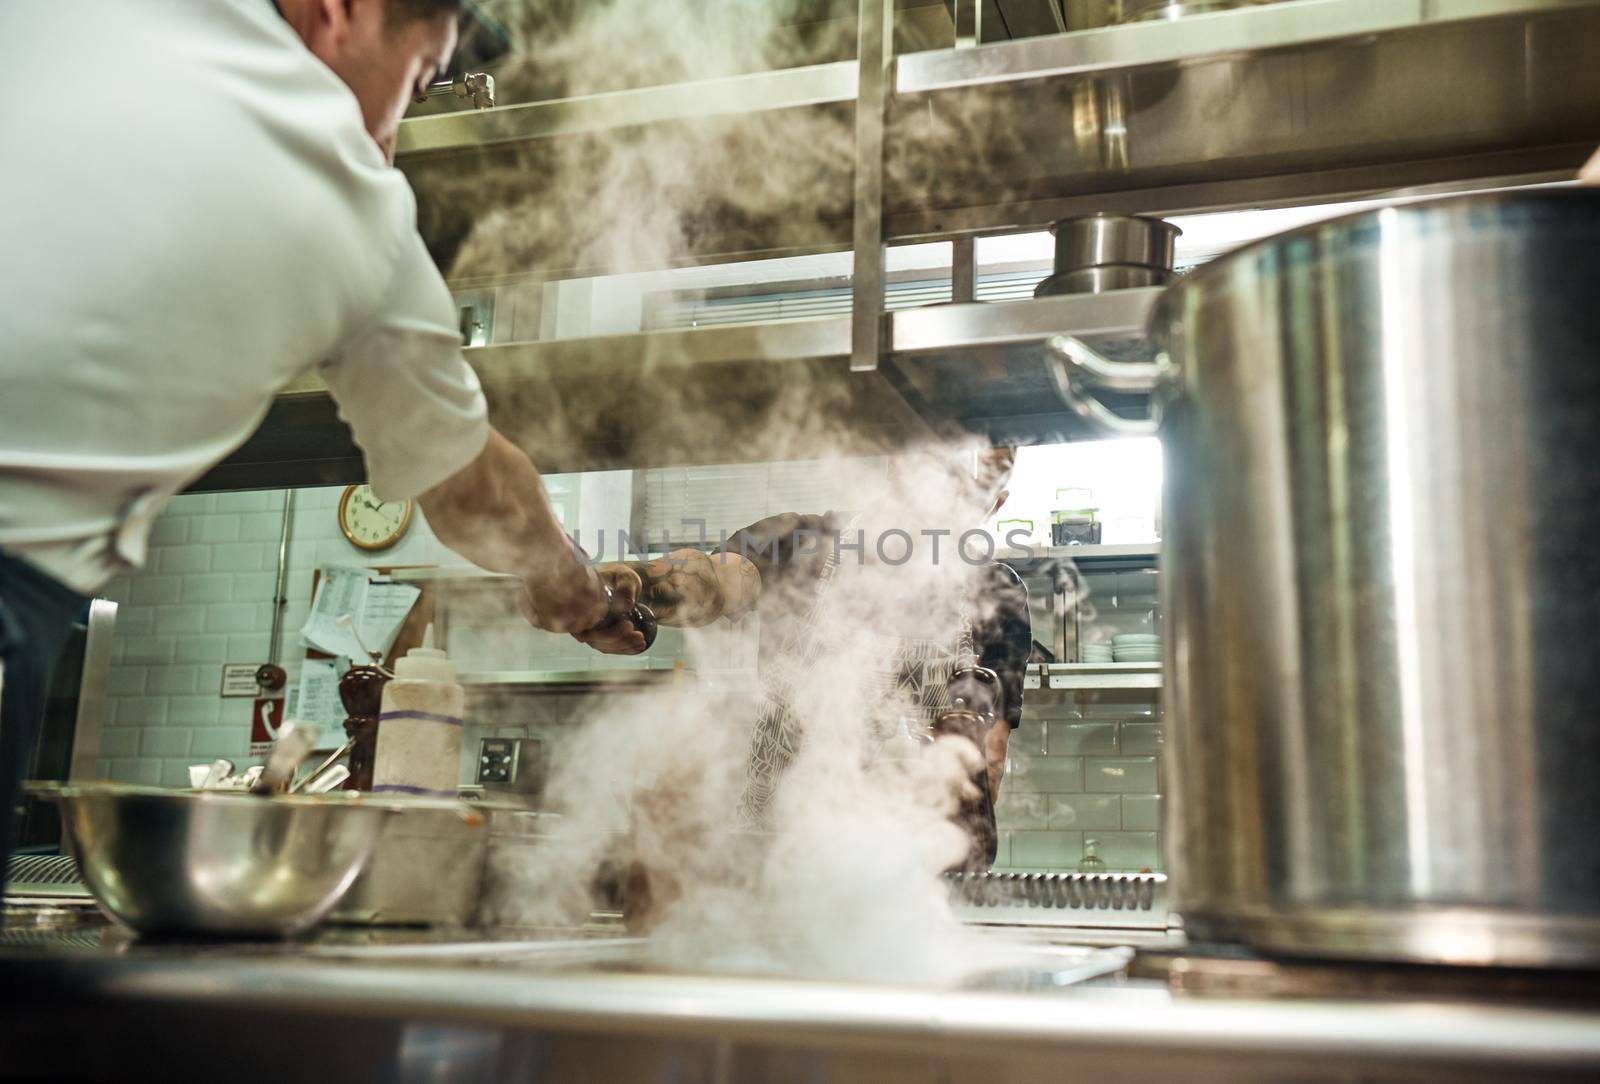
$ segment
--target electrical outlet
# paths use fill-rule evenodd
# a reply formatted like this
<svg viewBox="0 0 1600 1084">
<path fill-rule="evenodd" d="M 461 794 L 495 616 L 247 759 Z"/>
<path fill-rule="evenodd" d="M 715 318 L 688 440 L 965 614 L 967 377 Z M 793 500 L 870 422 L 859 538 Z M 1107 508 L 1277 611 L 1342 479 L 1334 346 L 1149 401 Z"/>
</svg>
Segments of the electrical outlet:
<svg viewBox="0 0 1600 1084">
<path fill-rule="evenodd" d="M 527 738 L 494 738 L 481 740 L 477 776 L 477 782 L 488 790 L 508 791 L 534 799 L 542 793 L 545 780 L 545 767 L 540 740 Z"/>
<path fill-rule="evenodd" d="M 517 758 L 517 744 L 514 739 L 481 739 L 477 776 L 477 783 L 509 785 L 515 777 Z"/>
</svg>

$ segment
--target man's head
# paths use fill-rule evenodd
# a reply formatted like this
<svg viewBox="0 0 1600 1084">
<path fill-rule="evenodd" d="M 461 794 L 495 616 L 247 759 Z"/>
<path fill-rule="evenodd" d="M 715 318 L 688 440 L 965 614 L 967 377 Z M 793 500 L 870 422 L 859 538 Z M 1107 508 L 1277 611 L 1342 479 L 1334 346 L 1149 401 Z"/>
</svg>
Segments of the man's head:
<svg viewBox="0 0 1600 1084">
<path fill-rule="evenodd" d="M 447 67 L 455 48 L 462 0 L 279 0 L 279 8 L 310 50 L 349 86 L 360 104 L 366 128 L 391 161 L 400 120 L 415 95 Z"/>
</svg>

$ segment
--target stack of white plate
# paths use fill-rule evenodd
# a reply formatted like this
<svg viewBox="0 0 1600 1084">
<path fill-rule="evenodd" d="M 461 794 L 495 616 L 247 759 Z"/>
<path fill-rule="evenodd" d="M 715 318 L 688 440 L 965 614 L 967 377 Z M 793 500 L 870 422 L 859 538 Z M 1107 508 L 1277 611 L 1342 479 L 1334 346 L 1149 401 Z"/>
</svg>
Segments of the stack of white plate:
<svg viewBox="0 0 1600 1084">
<path fill-rule="evenodd" d="M 1160 635 L 1154 634 L 1131 633 L 1115 636 L 1112 640 L 1112 654 L 1115 662 L 1124 663 L 1147 663 L 1160 662 L 1162 658 L 1162 648 Z"/>
<path fill-rule="evenodd" d="M 1082 644 L 1079 654 L 1081 662 L 1085 664 L 1097 664 L 1110 663 L 1114 661 L 1114 651 L 1111 644 Z"/>
</svg>

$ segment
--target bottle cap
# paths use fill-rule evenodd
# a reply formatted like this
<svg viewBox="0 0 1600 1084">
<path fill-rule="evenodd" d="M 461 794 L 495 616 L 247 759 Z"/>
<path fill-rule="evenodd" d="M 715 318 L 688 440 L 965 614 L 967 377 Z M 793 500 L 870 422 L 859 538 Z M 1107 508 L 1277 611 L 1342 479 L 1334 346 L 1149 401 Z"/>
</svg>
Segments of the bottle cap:
<svg viewBox="0 0 1600 1084">
<path fill-rule="evenodd" d="M 433 647 L 433 626 L 430 622 L 426 629 L 421 646 L 414 648 L 394 663 L 395 680 L 416 680 L 452 684 L 456 683 L 457 671 L 455 663 L 449 659 L 445 651 Z"/>
</svg>

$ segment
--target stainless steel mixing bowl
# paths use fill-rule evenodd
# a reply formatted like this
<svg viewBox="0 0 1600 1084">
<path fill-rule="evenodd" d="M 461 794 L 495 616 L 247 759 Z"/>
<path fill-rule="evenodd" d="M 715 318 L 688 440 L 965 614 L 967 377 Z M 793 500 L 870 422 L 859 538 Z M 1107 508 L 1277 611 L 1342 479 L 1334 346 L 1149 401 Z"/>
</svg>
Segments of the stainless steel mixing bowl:
<svg viewBox="0 0 1600 1084">
<path fill-rule="evenodd" d="M 385 819 L 397 806 L 392 802 L 356 794 L 262 797 L 244 793 L 176 791 L 114 784 L 91 784 L 39 788 L 35 792 L 58 801 L 66 841 L 95 900 L 115 919 L 142 934 L 288 937 L 314 926 L 351 886 L 375 849 Z"/>
</svg>

